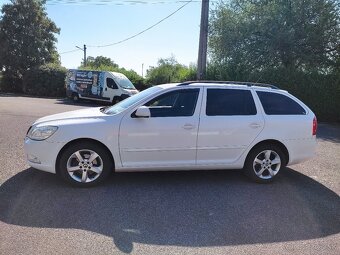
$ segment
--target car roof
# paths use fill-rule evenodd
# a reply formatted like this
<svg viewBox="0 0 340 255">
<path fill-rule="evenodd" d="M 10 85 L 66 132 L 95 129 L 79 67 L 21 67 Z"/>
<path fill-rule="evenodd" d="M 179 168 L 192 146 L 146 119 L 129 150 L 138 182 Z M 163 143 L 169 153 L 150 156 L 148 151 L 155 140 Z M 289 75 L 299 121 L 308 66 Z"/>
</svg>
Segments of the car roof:
<svg viewBox="0 0 340 255">
<path fill-rule="evenodd" d="M 276 86 L 271 84 L 260 83 L 254 82 L 249 82 L 231 81 L 187 81 L 189 82 L 184 82 L 179 84 L 180 86 L 197 85 L 215 85 L 213 86 L 219 85 L 226 86 L 230 85 L 233 86 L 237 85 L 239 86 L 256 87 L 262 87 L 274 89 L 280 89 Z"/>
<path fill-rule="evenodd" d="M 227 87 L 234 88 L 238 87 L 247 88 L 253 88 L 257 90 L 279 92 L 283 92 L 287 93 L 287 91 L 286 90 L 282 90 L 276 86 L 274 85 L 262 83 L 252 82 L 227 81 L 185 81 L 187 82 L 177 83 L 170 83 L 166 84 L 158 85 L 158 87 L 165 89 L 177 87 L 182 86 L 184 87 L 189 86 L 187 87 L 196 86 L 207 86 L 207 87 L 211 86 L 216 87 L 216 86 L 221 87 Z"/>
</svg>

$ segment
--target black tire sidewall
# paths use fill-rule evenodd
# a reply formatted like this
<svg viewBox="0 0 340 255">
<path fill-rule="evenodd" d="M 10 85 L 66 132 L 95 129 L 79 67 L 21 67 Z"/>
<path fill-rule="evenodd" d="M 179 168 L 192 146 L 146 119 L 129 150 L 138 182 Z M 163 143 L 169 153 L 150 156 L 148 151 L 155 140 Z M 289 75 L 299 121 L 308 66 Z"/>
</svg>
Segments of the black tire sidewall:
<svg viewBox="0 0 340 255">
<path fill-rule="evenodd" d="M 78 102 L 79 100 L 79 95 L 75 93 L 73 93 L 72 98 L 72 99 L 74 102 Z"/>
<path fill-rule="evenodd" d="M 113 170 L 113 161 L 108 151 L 101 145 L 96 143 L 83 141 L 84 142 L 79 142 L 69 145 L 62 153 L 60 157 L 59 161 L 57 165 L 57 171 L 61 178 L 73 186 L 80 187 L 91 187 L 96 185 L 105 180 Z M 69 158 L 72 154 L 79 150 L 91 150 L 97 153 L 101 158 L 103 162 L 103 170 L 100 176 L 95 180 L 89 183 L 81 183 L 76 181 L 68 174 L 66 166 Z"/>
<path fill-rule="evenodd" d="M 122 98 L 118 96 L 115 96 L 112 101 L 112 105 L 114 105 L 120 102 L 121 100 L 122 102 Z"/>
<path fill-rule="evenodd" d="M 246 159 L 246 161 L 244 167 L 244 171 L 247 176 L 254 181 L 258 183 L 269 183 L 275 180 L 280 174 L 285 166 L 286 158 L 280 147 L 274 144 L 263 144 L 257 146 L 250 151 Z M 258 154 L 266 150 L 271 150 L 276 152 L 279 156 L 281 161 L 281 165 L 278 173 L 273 177 L 269 179 L 263 179 L 257 176 L 253 168 L 253 162 Z"/>
</svg>

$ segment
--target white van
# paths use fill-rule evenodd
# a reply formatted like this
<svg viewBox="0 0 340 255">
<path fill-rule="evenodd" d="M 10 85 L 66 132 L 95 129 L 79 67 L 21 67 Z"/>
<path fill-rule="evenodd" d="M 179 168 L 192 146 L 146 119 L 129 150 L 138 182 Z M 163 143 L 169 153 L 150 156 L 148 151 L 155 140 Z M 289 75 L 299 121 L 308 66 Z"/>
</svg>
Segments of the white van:
<svg viewBox="0 0 340 255">
<path fill-rule="evenodd" d="M 79 70 L 75 69 L 71 69 L 67 71 L 66 80 L 66 92 L 67 96 L 75 101 L 80 99 L 84 99 L 102 101 L 109 102 L 114 104 L 139 92 L 138 91 L 127 77 L 121 73 L 104 71 Z"/>
</svg>

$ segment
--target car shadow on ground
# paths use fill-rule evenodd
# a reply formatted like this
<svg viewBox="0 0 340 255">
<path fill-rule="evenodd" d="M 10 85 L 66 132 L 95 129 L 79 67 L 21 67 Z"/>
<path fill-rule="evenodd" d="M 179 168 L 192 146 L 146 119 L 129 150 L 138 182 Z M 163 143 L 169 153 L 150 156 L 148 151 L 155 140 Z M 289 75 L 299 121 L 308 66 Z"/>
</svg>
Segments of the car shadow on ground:
<svg viewBox="0 0 340 255">
<path fill-rule="evenodd" d="M 30 168 L 12 177 L 0 187 L 0 220 L 6 223 L 22 226 L 45 228 L 67 228 L 87 230 L 111 237 L 116 246 L 125 253 L 130 253 L 133 249 L 133 243 L 197 247 L 234 245 L 277 242 L 312 239 L 340 233 L 340 201 L 337 194 L 316 181 L 289 168 L 285 169 L 280 178 L 273 184 L 262 185 L 250 182 L 238 171 L 155 172 L 151 173 L 117 173 L 100 186 L 88 189 L 73 188 L 66 185 L 54 175 L 41 172 Z"/>
</svg>

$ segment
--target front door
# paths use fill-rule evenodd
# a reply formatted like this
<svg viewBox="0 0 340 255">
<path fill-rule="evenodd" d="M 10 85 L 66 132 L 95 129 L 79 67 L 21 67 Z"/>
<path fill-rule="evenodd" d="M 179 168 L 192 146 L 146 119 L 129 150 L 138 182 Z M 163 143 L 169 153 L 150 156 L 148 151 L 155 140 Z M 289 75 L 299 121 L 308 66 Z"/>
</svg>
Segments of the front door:
<svg viewBox="0 0 340 255">
<path fill-rule="evenodd" d="M 103 94 L 103 99 L 107 100 L 112 101 L 114 96 L 118 94 L 119 90 L 119 88 L 115 81 L 114 80 L 110 75 L 106 74 L 105 83 Z"/>
<path fill-rule="evenodd" d="M 186 166 L 195 165 L 196 157 L 196 144 L 199 120 L 200 92 L 200 88 L 193 88 L 189 89 L 178 89 L 167 92 L 151 100 L 144 105 L 150 108 L 151 118 L 137 118 L 130 112 L 124 116 L 121 123 L 119 139 L 121 160 L 124 168 L 136 169 L 141 168 L 173 167 L 177 165 Z"/>
</svg>

